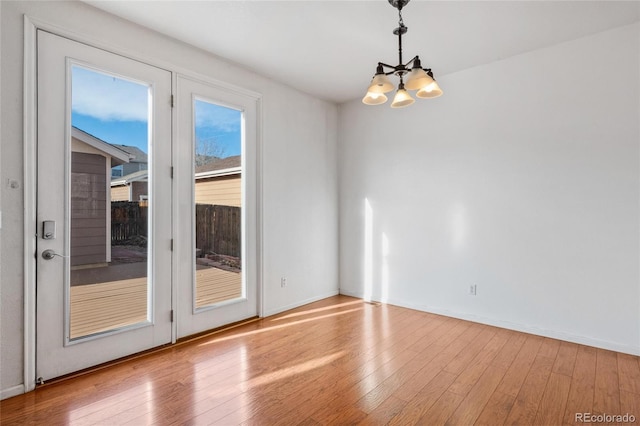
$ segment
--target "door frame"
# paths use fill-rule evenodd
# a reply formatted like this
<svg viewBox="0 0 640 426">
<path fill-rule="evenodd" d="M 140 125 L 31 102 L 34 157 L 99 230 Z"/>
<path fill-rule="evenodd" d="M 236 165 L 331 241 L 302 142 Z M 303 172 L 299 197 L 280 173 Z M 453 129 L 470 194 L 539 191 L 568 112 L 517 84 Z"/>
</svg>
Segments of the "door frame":
<svg viewBox="0 0 640 426">
<path fill-rule="evenodd" d="M 37 41 L 36 32 L 40 29 L 85 44 L 169 71 L 172 75 L 172 87 L 176 87 L 178 74 L 191 77 L 256 99 L 257 110 L 256 117 L 256 184 L 256 258 L 257 302 L 258 316 L 262 318 L 264 311 L 263 219 L 262 152 L 262 94 L 198 73 L 174 63 L 143 56 L 135 52 L 45 21 L 25 15 L 23 19 L 24 24 L 23 63 L 23 156 L 24 232 L 23 297 L 23 391 L 28 392 L 36 388 L 36 298 L 37 188 Z M 177 308 L 177 295 L 175 290 L 176 270 L 175 266 L 176 256 L 173 256 L 172 283 L 172 306 Z M 172 113 L 172 145 L 177 139 L 177 114 Z M 172 324 L 172 343 L 176 342 L 177 326 L 175 320 Z M 171 229 L 175 239 L 175 220 Z"/>
</svg>

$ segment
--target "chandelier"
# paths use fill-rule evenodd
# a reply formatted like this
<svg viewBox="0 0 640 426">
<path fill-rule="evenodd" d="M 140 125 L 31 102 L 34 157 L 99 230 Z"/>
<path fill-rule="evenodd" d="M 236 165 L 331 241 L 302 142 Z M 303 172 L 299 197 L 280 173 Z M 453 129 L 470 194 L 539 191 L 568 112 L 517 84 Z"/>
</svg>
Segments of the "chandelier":
<svg viewBox="0 0 640 426">
<path fill-rule="evenodd" d="M 408 4 L 410 0 L 388 0 L 391 5 L 399 10 L 399 26 L 393 30 L 393 34 L 398 36 L 399 65 L 394 66 L 379 62 L 376 71 L 365 96 L 361 101 L 366 105 L 377 105 L 385 103 L 388 99 L 385 94 L 393 90 L 394 86 L 389 79 L 388 75 L 395 74 L 400 80 L 397 91 L 391 104 L 391 108 L 400 108 L 408 106 L 416 102 L 406 90 L 417 90 L 415 96 L 419 98 L 434 98 L 439 96 L 443 93 L 435 80 L 430 68 L 423 69 L 418 55 L 403 65 L 402 46 L 402 35 L 406 33 L 408 29 L 404 24 L 402 16 L 402 8 Z M 406 83 L 403 81 L 406 75 Z"/>
</svg>

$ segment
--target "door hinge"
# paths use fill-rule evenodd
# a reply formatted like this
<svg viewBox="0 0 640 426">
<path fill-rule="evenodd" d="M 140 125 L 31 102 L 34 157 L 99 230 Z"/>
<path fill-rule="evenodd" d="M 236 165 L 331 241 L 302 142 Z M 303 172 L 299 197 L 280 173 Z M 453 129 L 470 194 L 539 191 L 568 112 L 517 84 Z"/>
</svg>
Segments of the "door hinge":
<svg viewBox="0 0 640 426">
<path fill-rule="evenodd" d="M 170 171 L 170 176 L 172 180 L 174 177 L 174 168 L 175 167 L 171 166 Z"/>
<path fill-rule="evenodd" d="M 173 251 L 174 245 L 174 239 L 171 239 L 170 242 L 170 251 Z"/>
<path fill-rule="evenodd" d="M 170 313 L 170 322 L 174 322 L 174 310 L 171 310 Z"/>
<path fill-rule="evenodd" d="M 174 95 L 172 94 L 170 98 L 170 103 L 172 109 L 174 106 Z"/>
</svg>

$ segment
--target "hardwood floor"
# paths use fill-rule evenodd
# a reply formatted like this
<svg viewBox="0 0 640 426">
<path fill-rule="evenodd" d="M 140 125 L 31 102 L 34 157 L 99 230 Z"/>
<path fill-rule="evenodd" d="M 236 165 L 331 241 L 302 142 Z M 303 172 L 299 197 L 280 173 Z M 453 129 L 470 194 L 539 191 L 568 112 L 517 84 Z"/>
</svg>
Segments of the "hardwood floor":
<svg viewBox="0 0 640 426">
<path fill-rule="evenodd" d="M 559 425 L 576 423 L 576 413 L 635 415 L 635 424 L 640 424 L 640 358 L 632 356 L 392 306 L 368 304 L 350 297 L 338 296 L 134 359 L 72 379 L 39 387 L 33 392 L 0 402 L 1 424 L 141 425 L 145 424 L 174 425 L 190 424 L 323 425 L 361 424 L 424 425 L 519 424 Z"/>
</svg>

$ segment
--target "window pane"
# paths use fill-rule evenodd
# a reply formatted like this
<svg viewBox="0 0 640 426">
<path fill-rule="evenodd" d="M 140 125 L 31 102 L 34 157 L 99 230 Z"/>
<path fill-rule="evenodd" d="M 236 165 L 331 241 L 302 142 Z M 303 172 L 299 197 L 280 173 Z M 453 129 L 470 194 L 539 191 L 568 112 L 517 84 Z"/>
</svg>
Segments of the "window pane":
<svg viewBox="0 0 640 426">
<path fill-rule="evenodd" d="M 78 66 L 72 66 L 72 113 L 71 170 L 70 261 L 71 269 L 68 295 L 69 335 L 71 340 L 103 333 L 147 322 L 150 316 L 147 243 L 149 224 L 148 184 L 149 86 Z"/>
<path fill-rule="evenodd" d="M 241 251 L 242 209 L 242 112 L 199 99 L 194 102 L 195 117 L 194 124 L 195 145 L 194 154 L 195 234 L 196 238 L 195 257 L 195 309 L 244 297 Z"/>
</svg>

